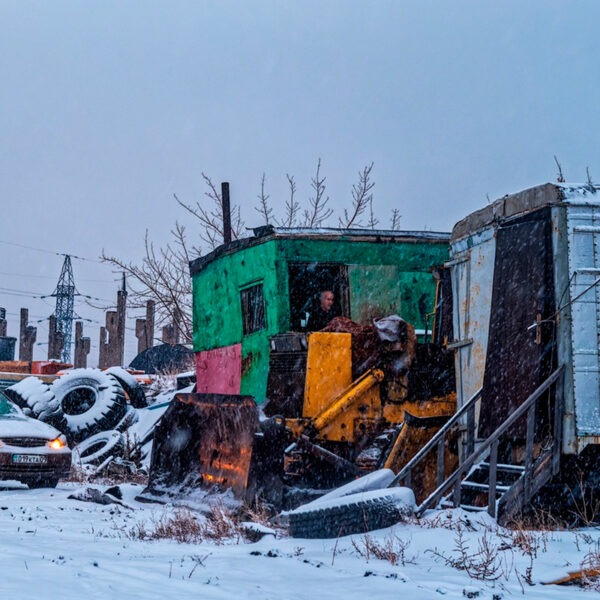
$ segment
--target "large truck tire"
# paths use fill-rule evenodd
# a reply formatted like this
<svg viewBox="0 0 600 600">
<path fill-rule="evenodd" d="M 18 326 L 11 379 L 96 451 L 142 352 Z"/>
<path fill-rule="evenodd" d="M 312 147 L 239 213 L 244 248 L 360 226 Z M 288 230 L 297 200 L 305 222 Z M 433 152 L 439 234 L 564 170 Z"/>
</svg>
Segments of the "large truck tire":
<svg viewBox="0 0 600 600">
<path fill-rule="evenodd" d="M 114 429 L 123 433 L 124 433 L 133 425 L 138 422 L 139 416 L 137 410 L 131 406 L 128 406 L 125 414 L 121 420 L 115 425 Z"/>
<path fill-rule="evenodd" d="M 29 478 L 21 479 L 21 483 L 27 484 L 30 489 L 47 488 L 56 488 L 58 484 L 59 479 L 55 477 L 46 476 L 48 477 L 34 478 Z"/>
<path fill-rule="evenodd" d="M 66 420 L 67 434 L 73 442 L 78 443 L 96 433 L 113 429 L 125 415 L 127 408 L 124 392 L 116 379 L 96 369 L 75 369 L 53 382 L 51 388 L 61 407 Z"/>
<path fill-rule="evenodd" d="M 5 395 L 7 395 L 11 401 L 21 408 L 24 414 L 50 424 L 63 433 L 67 430 L 66 420 L 63 414 L 60 403 L 48 385 L 36 377 L 32 376 L 24 379 L 4 390 Z"/>
<path fill-rule="evenodd" d="M 327 501 L 315 503 L 312 508 L 301 507 L 288 513 L 290 537 L 299 538 L 335 538 L 352 534 L 365 533 L 374 530 L 389 527 L 407 519 L 414 513 L 414 494 L 406 488 L 389 488 L 348 495 Z"/>
<path fill-rule="evenodd" d="M 74 451 L 78 457 L 81 464 L 91 464 L 98 465 L 111 455 L 118 456 L 122 454 L 125 445 L 123 435 L 120 431 L 112 430 L 110 431 L 103 431 L 93 435 L 76 445 Z"/>
<path fill-rule="evenodd" d="M 129 373 L 124 369 L 120 367 L 111 367 L 104 372 L 116 379 L 121 386 L 125 393 L 126 398 L 134 408 L 144 408 L 148 406 L 148 403 L 143 389 L 139 382 Z"/>
</svg>

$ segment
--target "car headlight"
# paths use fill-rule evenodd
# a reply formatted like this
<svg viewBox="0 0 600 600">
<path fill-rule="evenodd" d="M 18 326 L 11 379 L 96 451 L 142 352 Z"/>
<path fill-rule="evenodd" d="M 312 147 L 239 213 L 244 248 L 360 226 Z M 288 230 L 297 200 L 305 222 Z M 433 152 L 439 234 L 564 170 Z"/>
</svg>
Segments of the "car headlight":
<svg viewBox="0 0 600 600">
<path fill-rule="evenodd" d="M 60 436 L 49 441 L 48 441 L 46 445 L 50 448 L 54 450 L 59 450 L 65 447 L 66 447 L 66 439 L 64 435 L 60 435 Z"/>
</svg>

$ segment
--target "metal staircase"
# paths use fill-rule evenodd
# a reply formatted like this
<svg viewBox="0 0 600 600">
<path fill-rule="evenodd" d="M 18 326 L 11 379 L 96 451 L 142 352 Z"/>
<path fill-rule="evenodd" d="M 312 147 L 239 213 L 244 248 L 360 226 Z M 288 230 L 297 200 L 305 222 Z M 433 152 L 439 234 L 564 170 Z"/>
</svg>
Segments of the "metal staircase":
<svg viewBox="0 0 600 600">
<path fill-rule="evenodd" d="M 490 490 L 490 462 L 482 461 L 473 468 L 461 482 L 461 502 L 460 506 L 466 510 L 479 511 L 488 510 Z M 505 464 L 497 463 L 496 468 L 495 500 L 497 507 L 498 503 L 522 475 L 525 469 L 520 465 Z M 455 507 L 451 497 L 445 496 L 440 503 L 440 507 Z"/>
<path fill-rule="evenodd" d="M 436 487 L 417 507 L 416 513 L 419 517 L 426 509 L 438 507 L 462 507 L 468 510 L 486 510 L 491 516 L 503 521 L 524 508 L 543 485 L 559 472 L 562 428 L 562 386 L 563 366 L 555 370 L 487 439 L 475 440 L 475 414 L 477 403 L 481 401 L 481 389 L 472 397 L 401 470 L 389 486 L 402 485 L 410 487 L 413 473 L 424 467 L 423 460 L 433 452 L 437 453 L 436 470 Z M 555 389 L 553 397 L 553 431 L 542 447 L 533 443 L 539 438 L 536 417 L 537 402 L 553 385 Z M 526 424 L 526 435 L 521 461 L 517 464 L 507 464 L 498 461 L 498 452 L 501 440 L 509 439 L 515 426 L 522 426 L 524 419 Z M 464 452 L 458 467 L 448 474 L 445 451 L 451 436 L 456 434 L 457 429 L 464 431 Z"/>
</svg>

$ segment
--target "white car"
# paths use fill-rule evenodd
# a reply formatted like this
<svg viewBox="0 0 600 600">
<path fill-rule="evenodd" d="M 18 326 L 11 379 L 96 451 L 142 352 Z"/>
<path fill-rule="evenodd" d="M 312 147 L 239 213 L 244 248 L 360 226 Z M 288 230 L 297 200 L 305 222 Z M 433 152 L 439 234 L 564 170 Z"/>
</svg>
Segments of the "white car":
<svg viewBox="0 0 600 600">
<path fill-rule="evenodd" d="M 71 451 L 68 446 L 65 436 L 53 427 L 43 422 L 28 417 L 0 391 L 0 480 L 17 480 L 31 487 L 56 487 L 59 479 L 69 475 L 71 464 Z"/>
</svg>

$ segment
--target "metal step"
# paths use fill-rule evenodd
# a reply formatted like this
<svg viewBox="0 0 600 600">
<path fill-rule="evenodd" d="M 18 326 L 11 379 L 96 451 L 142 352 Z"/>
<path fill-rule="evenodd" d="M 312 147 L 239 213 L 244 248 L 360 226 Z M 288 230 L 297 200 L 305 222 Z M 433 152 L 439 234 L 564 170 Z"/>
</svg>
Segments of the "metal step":
<svg viewBox="0 0 600 600">
<path fill-rule="evenodd" d="M 481 512 L 489 510 L 487 506 L 477 506 L 465 504 L 460 504 L 459 507 L 467 511 L 474 512 Z M 445 498 L 438 506 L 442 509 L 452 509 L 456 508 L 453 503 L 453 502 Z"/>
<path fill-rule="evenodd" d="M 524 466 L 518 465 L 506 464 L 498 463 L 496 467 L 497 472 L 500 471 L 515 473 L 520 473 L 524 472 L 525 468 Z M 479 463 L 478 467 L 483 467 L 489 469 L 489 462 L 483 462 Z"/>
<path fill-rule="evenodd" d="M 480 507 L 482 506 L 477 506 L 461 504 L 460 508 L 469 512 L 484 512 L 488 510 L 488 506 Z"/>
<path fill-rule="evenodd" d="M 485 491 L 489 490 L 489 484 L 483 483 L 474 482 L 463 480 L 461 483 L 461 487 L 463 487 Z M 496 492 L 505 492 L 509 490 L 511 486 L 496 484 Z"/>
</svg>

